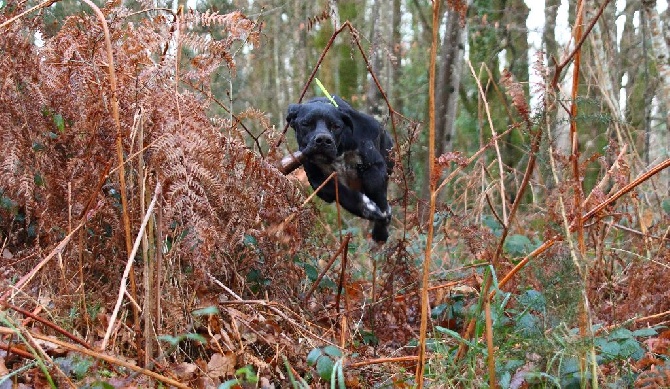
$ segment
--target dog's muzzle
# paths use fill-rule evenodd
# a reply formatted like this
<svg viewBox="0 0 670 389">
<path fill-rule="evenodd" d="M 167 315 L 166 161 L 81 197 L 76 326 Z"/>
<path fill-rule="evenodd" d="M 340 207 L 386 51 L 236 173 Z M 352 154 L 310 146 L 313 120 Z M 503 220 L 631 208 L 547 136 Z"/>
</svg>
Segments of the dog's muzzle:
<svg viewBox="0 0 670 389">
<path fill-rule="evenodd" d="M 308 141 L 307 146 L 303 152 L 309 156 L 321 156 L 326 158 L 324 159 L 334 160 L 337 156 L 337 150 L 336 141 L 333 135 L 327 130 L 317 127 Z"/>
</svg>

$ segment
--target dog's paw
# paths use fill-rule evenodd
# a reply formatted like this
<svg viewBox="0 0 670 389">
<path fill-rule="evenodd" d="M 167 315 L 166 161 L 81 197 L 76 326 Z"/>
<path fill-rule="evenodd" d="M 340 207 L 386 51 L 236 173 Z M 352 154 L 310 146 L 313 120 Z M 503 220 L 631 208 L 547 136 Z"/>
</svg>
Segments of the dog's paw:
<svg viewBox="0 0 670 389">
<path fill-rule="evenodd" d="M 390 209 L 388 210 L 388 214 L 380 209 L 375 202 L 374 202 L 369 198 L 366 195 L 362 194 L 362 213 L 363 217 L 369 220 L 385 220 L 390 217 Z"/>
</svg>

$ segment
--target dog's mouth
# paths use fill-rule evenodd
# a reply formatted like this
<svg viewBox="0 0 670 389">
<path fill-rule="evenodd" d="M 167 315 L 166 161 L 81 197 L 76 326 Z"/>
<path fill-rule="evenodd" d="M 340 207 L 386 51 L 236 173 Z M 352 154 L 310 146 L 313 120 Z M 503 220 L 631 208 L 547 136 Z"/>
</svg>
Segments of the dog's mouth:
<svg viewBox="0 0 670 389">
<path fill-rule="evenodd" d="M 334 146 L 330 147 L 322 146 L 323 147 L 314 148 L 312 152 L 308 155 L 314 162 L 326 164 L 331 163 L 337 159 L 337 150 Z"/>
<path fill-rule="evenodd" d="M 320 137 L 315 137 L 310 140 L 305 148 L 301 151 L 309 158 L 315 161 L 327 163 L 334 161 L 337 157 L 337 149 L 336 140 L 331 136 L 322 136 Z"/>
</svg>

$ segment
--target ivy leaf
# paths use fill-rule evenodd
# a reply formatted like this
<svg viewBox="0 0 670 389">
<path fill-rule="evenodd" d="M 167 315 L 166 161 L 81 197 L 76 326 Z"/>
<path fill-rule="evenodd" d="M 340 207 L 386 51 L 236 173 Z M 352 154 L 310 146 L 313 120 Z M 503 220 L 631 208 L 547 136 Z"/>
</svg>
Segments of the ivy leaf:
<svg viewBox="0 0 670 389">
<path fill-rule="evenodd" d="M 340 358 L 342 357 L 342 353 L 337 347 L 330 345 L 323 348 L 323 351 L 325 354 L 334 358 Z"/>
<path fill-rule="evenodd" d="M 319 375 L 322 379 L 329 382 L 333 371 L 334 362 L 331 358 L 327 357 L 321 357 L 323 358 L 318 358 L 316 366 L 317 371 Z"/>
<path fill-rule="evenodd" d="M 308 365 L 312 366 L 316 364 L 318 359 L 323 355 L 321 350 L 320 348 L 316 348 L 311 350 L 307 357 L 307 361 Z"/>
</svg>

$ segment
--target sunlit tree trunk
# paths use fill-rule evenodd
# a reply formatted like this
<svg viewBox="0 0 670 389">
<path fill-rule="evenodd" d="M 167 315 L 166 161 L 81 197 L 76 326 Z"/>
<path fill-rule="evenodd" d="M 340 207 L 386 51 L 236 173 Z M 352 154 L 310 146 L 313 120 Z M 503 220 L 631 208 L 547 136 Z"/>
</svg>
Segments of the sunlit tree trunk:
<svg viewBox="0 0 670 389">
<path fill-rule="evenodd" d="M 440 155 L 453 149 L 454 125 L 456 118 L 461 77 L 465 46 L 465 28 L 461 25 L 460 14 L 450 9 L 447 13 L 446 29 L 440 51 L 440 58 L 438 69 L 435 104 L 436 104 L 436 155 Z"/>
<path fill-rule="evenodd" d="M 593 62 L 593 66 L 587 66 L 584 68 L 590 79 L 597 84 L 601 94 L 601 97 L 607 107 L 611 116 L 614 120 L 611 121 L 615 136 L 619 144 L 623 144 L 625 140 L 624 130 L 622 126 L 624 122 L 624 116 L 621 111 L 619 100 L 619 87 L 620 81 L 615 79 L 616 67 L 611 66 L 612 62 L 619 62 L 615 42 L 613 43 L 608 34 L 603 32 L 601 28 L 601 24 L 614 25 L 614 14 L 609 18 L 610 14 L 603 14 L 599 22 L 595 25 L 588 38 L 591 49 L 591 53 Z M 592 20 L 595 16 L 595 10 L 591 8 L 587 8 L 586 13 L 586 20 Z"/>
<path fill-rule="evenodd" d="M 559 86 L 559 90 L 548 90 L 548 95 L 550 111 L 549 124 L 550 141 L 555 152 L 565 155 L 569 155 L 571 148 L 569 126 L 570 122 L 570 118 L 568 113 L 564 107 L 569 107 L 569 99 L 572 82 L 572 67 L 568 66 L 562 73 L 563 77 L 560 81 Z M 545 29 L 543 37 L 547 55 L 547 65 L 552 73 L 555 69 L 556 63 L 560 63 L 568 52 L 558 46 L 556 38 L 556 30 L 558 9 L 561 4 L 561 0 L 546 0 L 545 7 Z M 573 2 L 568 2 L 569 10 L 568 9 L 569 24 L 574 26 L 575 15 Z M 549 74 L 549 78 L 553 77 L 553 74 Z M 567 34 L 563 30 L 561 34 Z"/>
<path fill-rule="evenodd" d="M 392 29 L 392 51 L 396 61 L 390 64 L 390 77 L 389 98 L 395 110 L 399 112 L 403 112 L 403 101 L 400 97 L 400 82 L 402 75 L 401 59 L 404 55 L 402 47 L 402 38 L 400 29 L 402 13 L 401 8 L 402 0 L 393 0 Z"/>
<path fill-rule="evenodd" d="M 381 33 L 383 26 L 380 20 L 382 2 L 377 0 L 370 0 L 369 7 L 372 9 L 369 22 L 371 26 L 369 36 L 369 40 L 371 47 L 369 58 L 372 73 L 379 77 L 383 68 L 382 53 L 382 48 L 379 47 L 381 40 L 377 38 Z M 382 112 L 381 108 L 381 93 L 370 74 L 366 74 L 367 82 L 366 101 L 366 105 L 368 113 L 376 116 L 380 116 Z"/>
<path fill-rule="evenodd" d="M 649 143 L 654 146 L 649 148 L 649 159 L 651 164 L 656 164 L 669 157 L 669 140 L 668 131 L 670 127 L 670 52 L 667 41 L 664 37 L 663 27 L 668 32 L 668 19 L 662 22 L 657 10 L 656 0 L 642 0 L 645 22 L 649 27 L 651 46 L 658 73 L 659 84 L 656 96 L 656 103 L 652 107 L 658 110 L 657 114 L 652 116 L 660 116 L 660 121 L 652 121 L 650 126 Z M 660 176 L 660 184 L 663 190 L 667 193 L 670 188 L 670 173 L 666 170 Z"/>
<path fill-rule="evenodd" d="M 526 27 L 526 23 L 529 16 L 530 9 L 523 0 L 503 0 L 506 11 L 503 17 L 502 24 L 506 26 L 505 35 L 506 45 L 504 45 L 505 51 L 505 66 L 524 87 L 525 96 L 529 96 L 529 56 L 528 31 Z M 506 138 L 506 142 L 502 143 L 503 148 L 502 150 L 504 164 L 512 168 L 518 169 L 517 164 L 524 158 L 524 154 L 518 146 L 526 143 L 521 131 L 511 131 Z"/>
</svg>

